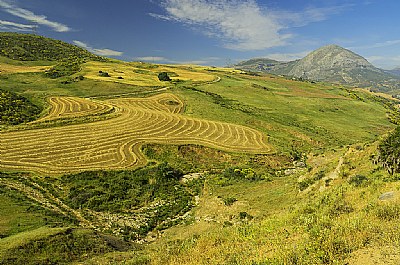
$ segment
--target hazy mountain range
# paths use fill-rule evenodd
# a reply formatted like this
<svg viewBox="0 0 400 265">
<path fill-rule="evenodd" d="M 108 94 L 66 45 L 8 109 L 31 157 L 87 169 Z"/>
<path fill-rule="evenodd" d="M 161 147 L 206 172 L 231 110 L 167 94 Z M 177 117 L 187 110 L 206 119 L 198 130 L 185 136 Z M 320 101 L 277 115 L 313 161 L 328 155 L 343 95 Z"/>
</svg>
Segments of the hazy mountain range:
<svg viewBox="0 0 400 265">
<path fill-rule="evenodd" d="M 381 69 L 374 66 L 361 56 L 351 51 L 336 45 L 329 45 L 320 48 L 310 53 L 302 59 L 288 62 L 281 62 L 274 60 L 264 58 L 252 59 L 238 63 L 235 67 L 243 70 L 267 72 L 269 73 L 307 80 L 328 82 L 368 88 L 375 91 L 380 91 L 395 94 L 400 91 L 400 68 L 395 69 L 390 71 Z"/>
</svg>

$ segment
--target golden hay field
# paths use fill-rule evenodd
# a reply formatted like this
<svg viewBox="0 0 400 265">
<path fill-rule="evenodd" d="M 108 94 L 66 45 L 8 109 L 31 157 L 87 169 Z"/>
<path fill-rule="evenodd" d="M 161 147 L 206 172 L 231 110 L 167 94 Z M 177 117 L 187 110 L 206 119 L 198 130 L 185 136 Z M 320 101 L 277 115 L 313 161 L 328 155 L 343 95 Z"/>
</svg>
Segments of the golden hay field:
<svg viewBox="0 0 400 265">
<path fill-rule="evenodd" d="M 37 120 L 31 123 L 36 123 L 46 121 L 68 118 L 74 118 L 86 116 L 100 115 L 113 110 L 114 108 L 112 105 L 97 101 L 86 99 L 74 97 L 49 97 L 48 101 L 51 107 L 50 112 L 44 117 Z"/>
<path fill-rule="evenodd" d="M 171 79 L 176 80 L 178 79 L 184 81 L 198 81 L 207 82 L 215 80 L 216 76 L 206 72 L 200 68 L 196 69 L 190 66 L 179 66 L 157 65 L 151 65 L 151 67 L 144 63 L 131 63 L 97 62 L 91 61 L 82 65 L 82 69 L 80 73 L 84 75 L 84 77 L 91 79 L 105 81 L 121 83 L 139 86 L 164 86 L 165 82 L 158 81 L 158 74 L 161 72 L 166 72 L 171 73 L 170 75 Z M 111 77 L 103 77 L 99 75 L 99 71 L 107 72 Z"/>
<path fill-rule="evenodd" d="M 97 122 L 59 127 L 0 133 L 0 168 L 4 170 L 26 170 L 49 174 L 59 174 L 86 170 L 105 169 L 123 169 L 142 165 L 147 162 L 140 149 L 143 143 L 192 144 L 198 144 L 234 152 L 267 153 L 271 151 L 271 147 L 267 144 L 262 133 L 247 127 L 226 123 L 190 118 L 181 114 L 184 104 L 179 98 L 172 94 L 165 93 L 148 98 L 124 98 L 107 100 L 104 104 L 90 102 L 89 100 L 69 97 L 55 97 L 51 99 L 53 107 L 49 117 L 70 116 L 76 111 L 77 115 L 89 114 L 99 106 L 113 106 L 120 115 L 115 118 Z"/>
<path fill-rule="evenodd" d="M 20 73 L 37 72 L 43 72 L 49 69 L 52 66 L 21 66 L 8 64 L 0 63 L 0 74 Z"/>
</svg>

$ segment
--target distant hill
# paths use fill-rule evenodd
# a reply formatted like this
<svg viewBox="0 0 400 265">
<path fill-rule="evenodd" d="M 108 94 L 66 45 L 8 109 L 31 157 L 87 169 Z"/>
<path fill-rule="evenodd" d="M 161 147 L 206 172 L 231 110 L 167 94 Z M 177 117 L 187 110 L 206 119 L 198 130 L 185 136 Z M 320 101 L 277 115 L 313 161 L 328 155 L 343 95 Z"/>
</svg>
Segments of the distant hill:
<svg viewBox="0 0 400 265">
<path fill-rule="evenodd" d="M 254 70 L 259 71 L 269 72 L 278 74 L 288 72 L 290 71 L 297 61 L 285 62 L 281 62 L 276 60 L 265 58 L 256 58 L 245 61 L 243 61 L 235 65 L 234 67 L 239 68 L 243 70 L 254 71 Z"/>
<path fill-rule="evenodd" d="M 25 34 L 5 32 L 0 32 L 0 55 L 14 60 L 27 61 L 38 61 L 42 60 L 51 61 L 57 61 L 72 58 L 86 59 L 97 60 L 102 58 L 93 54 L 86 50 L 68 43 L 32 34 Z"/>
<path fill-rule="evenodd" d="M 319 48 L 300 60 L 289 62 L 274 62 L 265 67 L 258 64 L 257 67 L 253 64 L 261 61 L 258 59 L 252 59 L 248 61 L 242 62 L 235 66 L 236 67 L 245 70 L 261 71 L 293 77 L 307 80 L 320 81 L 365 87 L 385 92 L 391 92 L 400 89 L 400 77 L 391 72 L 380 69 L 374 66 L 361 56 L 351 51 L 336 45 L 330 45 Z"/>
<path fill-rule="evenodd" d="M 397 67 L 397 68 L 390 70 L 385 71 L 388 72 L 391 74 L 398 76 L 400 76 L 400 67 Z"/>
</svg>

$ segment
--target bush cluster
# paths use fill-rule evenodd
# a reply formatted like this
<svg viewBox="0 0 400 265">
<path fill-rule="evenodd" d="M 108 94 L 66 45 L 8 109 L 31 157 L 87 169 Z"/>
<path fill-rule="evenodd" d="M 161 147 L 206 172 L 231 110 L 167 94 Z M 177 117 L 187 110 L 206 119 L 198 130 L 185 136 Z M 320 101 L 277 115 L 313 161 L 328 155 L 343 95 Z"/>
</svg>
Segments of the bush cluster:
<svg viewBox="0 0 400 265">
<path fill-rule="evenodd" d="M 78 47 L 61 41 L 30 34 L 24 34 L 5 32 L 0 32 L 0 55 L 16 60 L 27 61 L 47 60 L 52 61 L 63 60 L 66 58 L 75 58 L 95 60 L 105 60 L 101 57 L 93 54 L 84 49 Z"/>
<path fill-rule="evenodd" d="M 34 120 L 41 112 L 43 110 L 38 106 L 34 104 L 26 98 L 15 93 L 9 91 L 1 90 L 0 88 L 0 124 L 10 125 L 14 125 Z"/>
</svg>

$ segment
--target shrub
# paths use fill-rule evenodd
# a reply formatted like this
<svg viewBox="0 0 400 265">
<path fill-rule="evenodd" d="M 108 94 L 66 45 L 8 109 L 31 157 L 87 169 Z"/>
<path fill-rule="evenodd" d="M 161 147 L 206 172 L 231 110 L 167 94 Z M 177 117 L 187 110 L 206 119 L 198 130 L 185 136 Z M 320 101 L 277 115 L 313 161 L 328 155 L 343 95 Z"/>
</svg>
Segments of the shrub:
<svg viewBox="0 0 400 265">
<path fill-rule="evenodd" d="M 38 106 L 34 104 L 26 98 L 22 96 L 12 92 L 0 89 L 0 124 L 4 124 L 13 125 L 31 121 L 38 117 L 42 109 Z"/>
<path fill-rule="evenodd" d="M 233 205 L 237 200 L 236 198 L 232 197 L 228 197 L 226 198 L 222 198 L 224 203 L 224 205 L 229 206 Z"/>
<path fill-rule="evenodd" d="M 167 72 L 162 72 L 158 74 L 158 79 L 161 81 L 171 81 L 171 80 Z"/>
<path fill-rule="evenodd" d="M 99 71 L 99 76 L 104 77 L 110 77 L 109 73 L 107 72 L 105 72 Z"/>
<path fill-rule="evenodd" d="M 250 220 L 254 218 L 254 217 L 249 214 L 246 212 L 240 212 L 239 215 L 239 217 L 241 220 L 246 219 Z"/>
<path fill-rule="evenodd" d="M 400 127 L 397 127 L 385 140 L 381 142 L 378 148 L 379 152 L 379 160 L 388 171 L 390 174 L 399 173 L 400 171 Z"/>
<path fill-rule="evenodd" d="M 348 182 L 353 185 L 357 187 L 361 186 L 364 182 L 368 181 L 368 178 L 366 176 L 360 175 L 355 175 L 350 178 Z"/>
<path fill-rule="evenodd" d="M 81 60 L 76 60 L 70 59 L 66 61 L 63 61 L 54 66 L 45 72 L 46 76 L 53 79 L 66 76 L 69 76 L 80 71 L 82 62 Z"/>
</svg>

